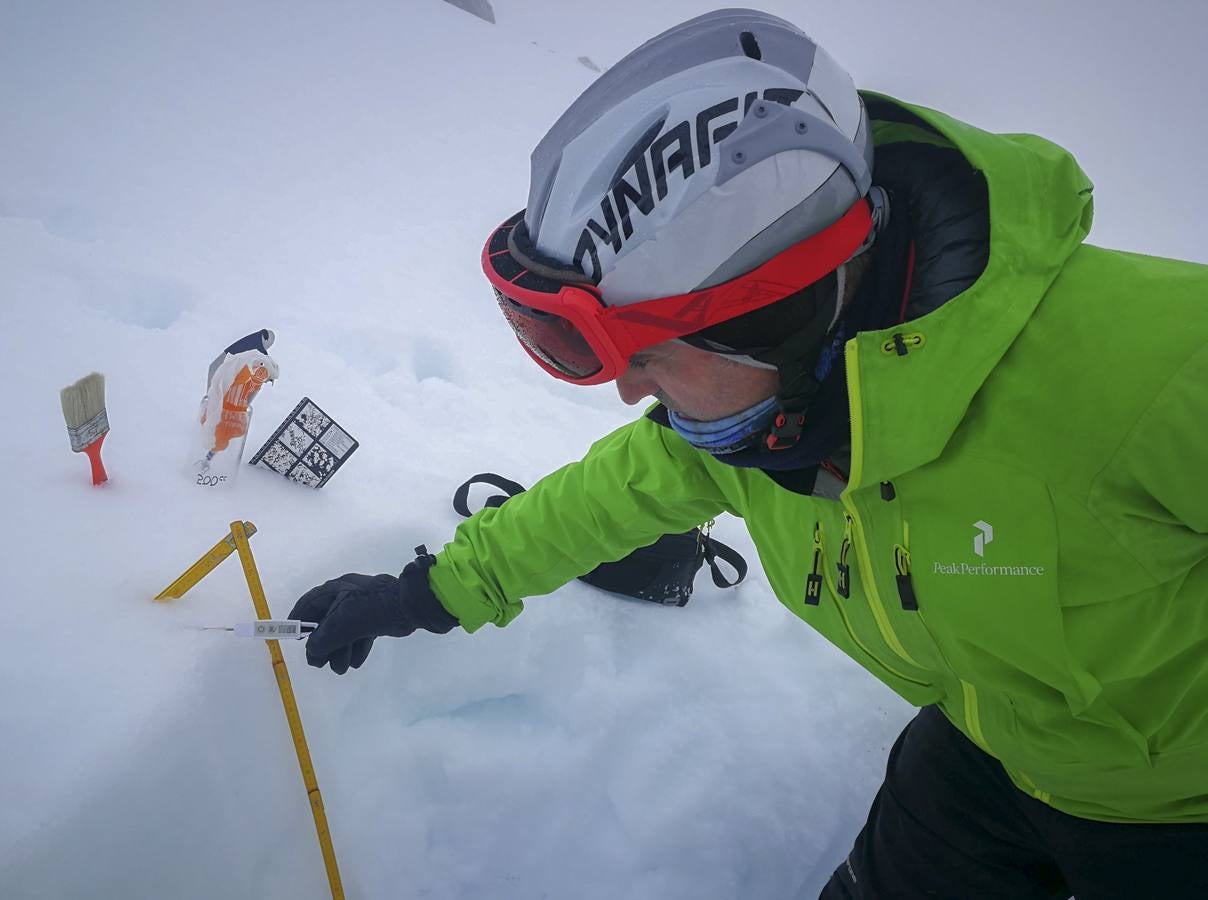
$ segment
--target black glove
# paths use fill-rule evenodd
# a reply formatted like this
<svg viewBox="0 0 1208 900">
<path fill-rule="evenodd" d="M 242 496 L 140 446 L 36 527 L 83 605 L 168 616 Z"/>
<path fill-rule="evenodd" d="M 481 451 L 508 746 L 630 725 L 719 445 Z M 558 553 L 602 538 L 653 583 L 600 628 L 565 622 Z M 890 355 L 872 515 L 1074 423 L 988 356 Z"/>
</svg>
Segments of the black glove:
<svg viewBox="0 0 1208 900">
<path fill-rule="evenodd" d="M 436 562 L 423 545 L 415 549 L 419 558 L 406 566 L 400 576 L 347 574 L 310 590 L 297 601 L 289 615 L 291 619 L 318 623 L 318 628 L 309 635 L 306 647 L 307 662 L 317 668 L 329 663 L 335 674 L 344 674 L 350 667 L 359 668 L 367 657 L 377 636 L 402 637 L 421 629 L 444 634 L 460 623 L 446 611 L 428 585 L 428 569 Z"/>
</svg>

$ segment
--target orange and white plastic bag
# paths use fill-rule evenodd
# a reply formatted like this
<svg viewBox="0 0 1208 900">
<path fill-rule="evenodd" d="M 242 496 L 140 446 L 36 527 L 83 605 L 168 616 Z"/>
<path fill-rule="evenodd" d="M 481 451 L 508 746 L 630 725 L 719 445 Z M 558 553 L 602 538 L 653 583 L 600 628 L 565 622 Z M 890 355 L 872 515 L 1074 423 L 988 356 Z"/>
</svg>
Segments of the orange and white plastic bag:
<svg viewBox="0 0 1208 900">
<path fill-rule="evenodd" d="M 277 379 L 279 372 L 278 364 L 266 353 L 254 349 L 235 353 L 226 353 L 211 370 L 209 384 L 199 411 L 196 439 L 192 456 L 192 472 L 198 485 L 210 487 L 229 483 L 235 478 L 242 460 L 252 414 L 252 402 L 263 385 Z"/>
</svg>

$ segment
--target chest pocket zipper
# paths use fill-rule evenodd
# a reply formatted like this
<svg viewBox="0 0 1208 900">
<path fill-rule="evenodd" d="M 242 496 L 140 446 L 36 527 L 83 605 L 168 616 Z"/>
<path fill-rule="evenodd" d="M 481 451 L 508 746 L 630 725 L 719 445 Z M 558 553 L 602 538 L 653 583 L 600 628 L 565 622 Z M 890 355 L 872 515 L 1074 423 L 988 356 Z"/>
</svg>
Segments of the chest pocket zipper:
<svg viewBox="0 0 1208 900">
<path fill-rule="evenodd" d="M 813 560 L 812 571 L 807 575 L 805 602 L 810 605 L 819 605 L 821 588 L 824 583 L 835 594 L 846 597 L 847 593 L 842 593 L 822 574 L 826 571 L 824 561 L 824 542 L 821 522 L 816 522 L 813 535 Z M 869 648 L 856 634 L 843 604 L 837 602 L 834 606 L 851 641 L 866 655 L 898 678 L 919 686 L 930 687 L 928 683 L 909 676 L 890 665 L 872 652 Z M 852 547 L 850 531 L 853 526 L 852 518 L 848 515 L 841 560 Z M 839 573 L 850 593 L 850 576 L 844 577 L 842 567 Z M 811 600 L 811 592 L 819 599 Z"/>
<path fill-rule="evenodd" d="M 903 522 L 903 544 L 894 544 L 895 578 L 900 601 L 903 609 L 909 611 L 917 611 L 919 607 L 911 578 L 910 554 L 908 549 L 909 535 L 908 523 Z"/>
<path fill-rule="evenodd" d="M 852 534 L 853 521 L 850 514 L 845 514 L 845 523 L 844 534 L 838 559 L 836 566 L 838 573 L 837 592 L 840 597 L 846 599 L 850 598 L 851 576 L 848 559 L 852 546 L 851 538 Z"/>
<path fill-rule="evenodd" d="M 821 524 L 816 521 L 813 533 L 812 562 L 811 572 L 807 576 L 804 604 L 816 606 L 820 604 L 824 579 L 822 574 L 823 564 L 823 548 Z"/>
</svg>

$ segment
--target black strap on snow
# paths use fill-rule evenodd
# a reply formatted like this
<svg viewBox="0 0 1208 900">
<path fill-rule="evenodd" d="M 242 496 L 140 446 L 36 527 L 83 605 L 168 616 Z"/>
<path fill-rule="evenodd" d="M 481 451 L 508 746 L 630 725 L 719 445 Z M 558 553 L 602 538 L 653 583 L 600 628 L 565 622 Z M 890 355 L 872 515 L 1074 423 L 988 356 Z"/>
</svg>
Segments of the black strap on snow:
<svg viewBox="0 0 1208 900">
<path fill-rule="evenodd" d="M 468 497 L 470 489 L 474 484 L 485 483 L 504 491 L 504 495 L 492 495 L 485 501 L 484 506 L 489 507 L 499 507 L 509 498 L 525 491 L 524 487 L 516 482 L 493 473 L 480 473 L 472 477 L 457 488 L 453 498 L 453 508 L 463 517 L 470 517 L 471 513 L 468 506 Z"/>
<path fill-rule="evenodd" d="M 735 586 L 744 580 L 748 568 L 744 558 L 734 549 L 708 535 L 704 535 L 704 552 L 705 560 L 709 566 L 714 584 L 719 588 L 727 588 Z M 719 559 L 725 561 L 735 570 L 737 577 L 732 581 L 727 581 L 717 561 Z"/>
</svg>

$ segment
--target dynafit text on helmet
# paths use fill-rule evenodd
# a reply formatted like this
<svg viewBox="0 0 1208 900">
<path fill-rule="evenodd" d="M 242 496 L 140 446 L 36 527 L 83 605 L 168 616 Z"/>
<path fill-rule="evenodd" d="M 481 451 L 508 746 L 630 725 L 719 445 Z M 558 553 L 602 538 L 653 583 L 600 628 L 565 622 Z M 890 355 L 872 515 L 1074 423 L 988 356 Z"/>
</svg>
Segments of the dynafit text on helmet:
<svg viewBox="0 0 1208 900">
<path fill-rule="evenodd" d="M 637 419 L 598 440 L 583 457 L 466 519 L 438 553 L 421 548 L 399 575 L 342 575 L 304 594 L 288 618 L 319 623 L 306 642 L 308 662 L 341 673 L 364 664 L 377 637 L 508 625 L 532 598 L 727 512 L 745 520 L 771 591 L 783 606 L 920 711 L 890 751 L 884 786 L 821 897 L 1208 897 L 1208 612 L 1208 390 L 1208 268 L 1086 244 L 1093 211 L 1091 182 L 1068 151 L 1037 135 L 992 133 L 925 106 L 857 88 L 851 75 L 799 28 L 767 13 L 729 8 L 697 17 L 652 38 L 611 67 L 556 119 L 533 151 L 527 205 L 496 211 L 479 260 L 499 308 L 524 350 L 545 373 L 575 385 L 614 383 L 623 402 L 656 401 Z"/>
</svg>

